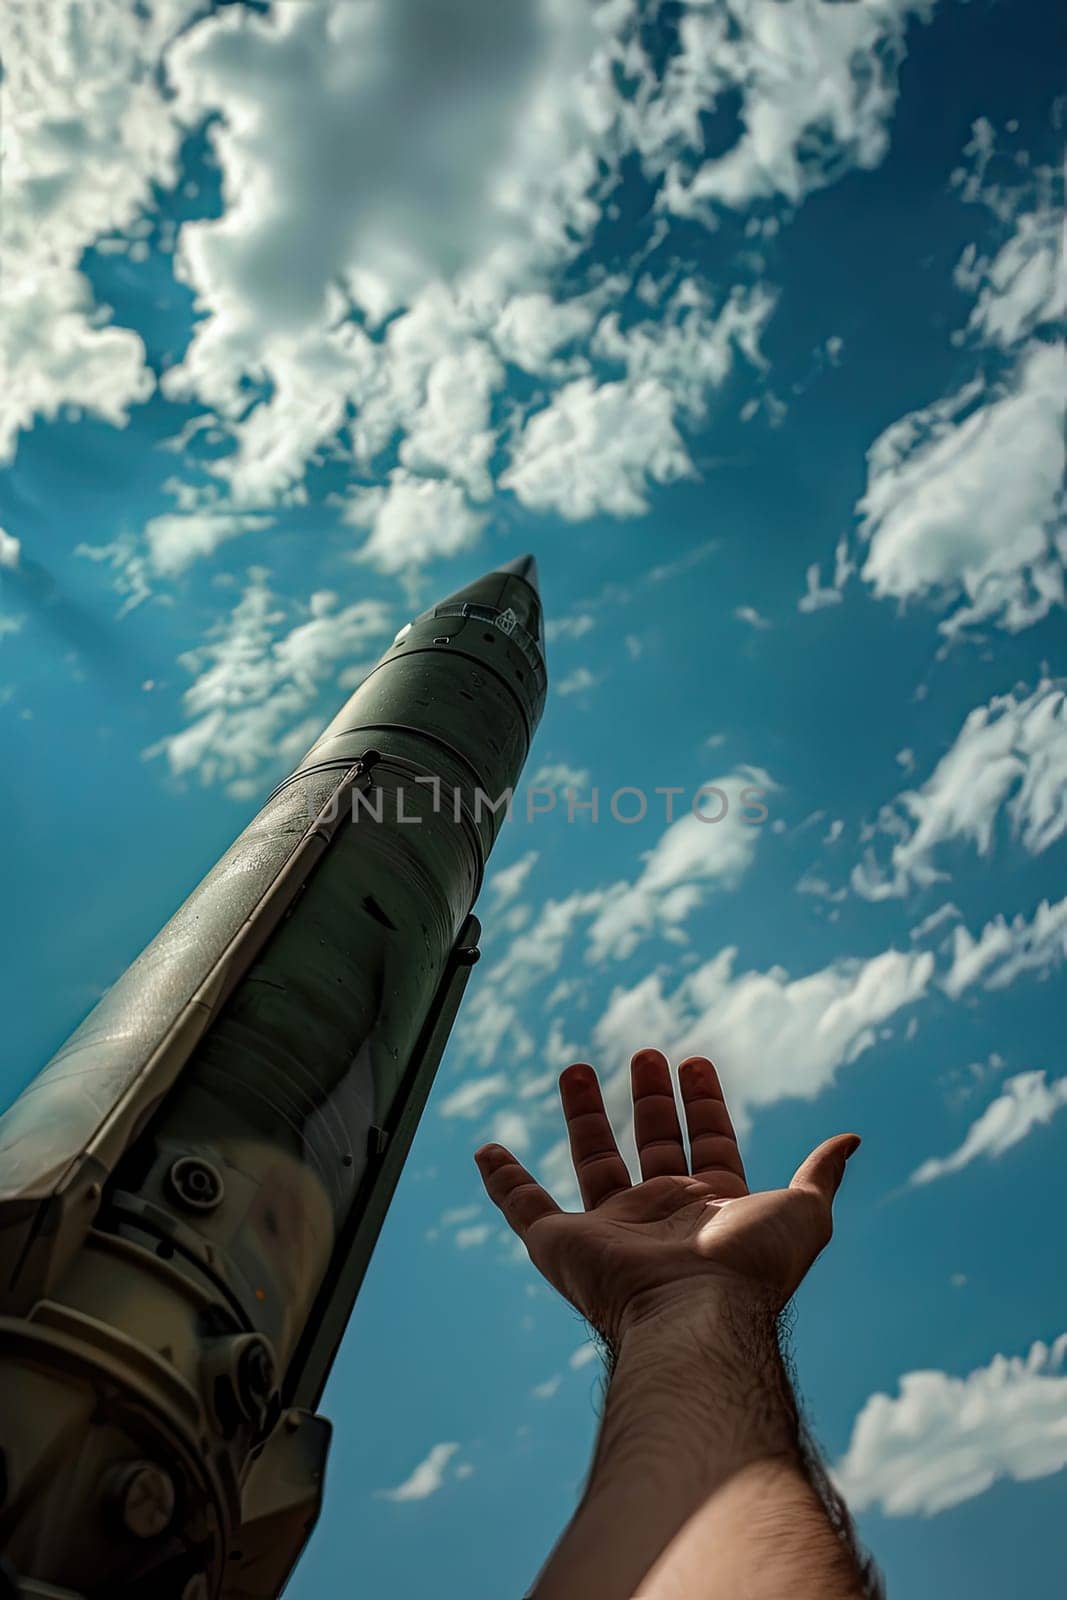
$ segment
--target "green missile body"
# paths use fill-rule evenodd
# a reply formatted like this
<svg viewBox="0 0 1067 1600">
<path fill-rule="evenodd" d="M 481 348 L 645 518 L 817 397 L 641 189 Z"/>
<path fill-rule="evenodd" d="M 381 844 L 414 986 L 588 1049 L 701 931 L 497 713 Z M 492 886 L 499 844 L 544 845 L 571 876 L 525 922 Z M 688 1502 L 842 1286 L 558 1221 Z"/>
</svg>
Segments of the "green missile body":
<svg viewBox="0 0 1067 1600">
<path fill-rule="evenodd" d="M 3 1392 L 1 1538 L 13 1593 L 35 1600 L 275 1600 L 317 1516 L 330 1426 L 315 1411 L 479 949 L 473 903 L 544 706 L 546 679 L 535 563 L 525 556 L 448 598 L 401 630 L 390 649 L 228 852 L 0 1121 L 0 1384 Z"/>
</svg>

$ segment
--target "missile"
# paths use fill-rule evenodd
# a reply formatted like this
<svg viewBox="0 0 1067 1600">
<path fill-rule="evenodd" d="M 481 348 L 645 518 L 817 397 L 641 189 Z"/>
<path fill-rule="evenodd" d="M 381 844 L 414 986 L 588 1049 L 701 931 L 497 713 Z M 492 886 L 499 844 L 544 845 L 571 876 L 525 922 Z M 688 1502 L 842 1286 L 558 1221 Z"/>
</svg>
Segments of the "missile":
<svg viewBox="0 0 1067 1600">
<path fill-rule="evenodd" d="M 480 926 L 471 911 L 543 709 L 547 683 L 536 564 L 521 556 L 412 620 L 248 827 L 0 1121 L 0 1547 L 0 1591 L 34 1600 L 272 1600 L 281 1592 L 319 1512 L 330 1425 L 316 1410 L 478 951 Z"/>
</svg>

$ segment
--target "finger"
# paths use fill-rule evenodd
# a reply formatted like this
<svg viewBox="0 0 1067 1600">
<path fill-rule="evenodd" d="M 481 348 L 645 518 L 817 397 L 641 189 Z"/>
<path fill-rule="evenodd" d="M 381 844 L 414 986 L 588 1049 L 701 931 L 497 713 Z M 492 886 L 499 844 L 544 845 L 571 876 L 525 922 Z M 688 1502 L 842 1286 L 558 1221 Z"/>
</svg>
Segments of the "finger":
<svg viewBox="0 0 1067 1600">
<path fill-rule="evenodd" d="M 803 1190 L 817 1195 L 827 1203 L 831 1204 L 843 1178 L 846 1163 L 861 1142 L 858 1135 L 851 1133 L 834 1136 L 820 1144 L 799 1167 L 790 1184 L 790 1188 Z"/>
<path fill-rule="evenodd" d="M 645 1049 L 636 1053 L 631 1059 L 631 1082 L 634 1111 L 634 1129 L 643 1180 L 666 1175 L 688 1175 L 688 1167 L 667 1059 L 659 1050 Z"/>
<path fill-rule="evenodd" d="M 489 1144 L 479 1149 L 474 1157 L 488 1195 L 498 1207 L 513 1230 L 522 1238 L 534 1223 L 546 1216 L 559 1213 L 561 1209 L 548 1193 L 504 1146 Z"/>
<path fill-rule="evenodd" d="M 559 1080 L 560 1095 L 567 1124 L 572 1158 L 585 1209 L 592 1209 L 614 1194 L 631 1187 L 630 1174 L 619 1152 L 604 1106 L 597 1075 L 590 1064 L 575 1063 L 565 1069 Z"/>
<path fill-rule="evenodd" d="M 724 1182 L 737 1194 L 748 1192 L 745 1170 L 717 1072 L 712 1062 L 707 1057 L 693 1056 L 683 1061 L 679 1068 L 679 1078 L 689 1138 L 692 1174 L 711 1182 Z"/>
</svg>

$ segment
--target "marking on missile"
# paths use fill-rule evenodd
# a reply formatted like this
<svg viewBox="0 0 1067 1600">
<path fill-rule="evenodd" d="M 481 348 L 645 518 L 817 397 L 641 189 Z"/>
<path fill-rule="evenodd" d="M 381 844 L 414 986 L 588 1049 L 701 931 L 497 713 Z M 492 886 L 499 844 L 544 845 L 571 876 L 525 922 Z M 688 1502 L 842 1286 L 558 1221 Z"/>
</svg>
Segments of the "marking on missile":
<svg viewBox="0 0 1067 1600">
<path fill-rule="evenodd" d="M 494 625 L 507 635 L 512 634 L 519 620 L 517 614 L 510 607 L 496 617 Z"/>
</svg>

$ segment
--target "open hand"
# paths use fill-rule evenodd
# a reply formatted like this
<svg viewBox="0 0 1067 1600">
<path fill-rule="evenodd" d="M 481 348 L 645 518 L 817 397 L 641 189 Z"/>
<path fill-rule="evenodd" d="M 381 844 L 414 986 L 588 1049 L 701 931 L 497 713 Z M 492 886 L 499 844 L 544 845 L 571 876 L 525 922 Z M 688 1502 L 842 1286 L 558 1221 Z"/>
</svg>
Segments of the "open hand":
<svg viewBox="0 0 1067 1600">
<path fill-rule="evenodd" d="M 524 1243 L 535 1266 L 607 1340 L 617 1345 L 627 1327 L 648 1317 L 706 1304 L 715 1295 L 755 1293 L 776 1312 L 787 1302 L 832 1234 L 831 1207 L 848 1159 L 860 1142 L 856 1134 L 839 1134 L 820 1145 L 799 1167 L 788 1188 L 750 1194 L 738 1145 L 715 1068 L 707 1057 L 689 1057 L 678 1068 L 693 1168 L 687 1162 L 666 1057 L 656 1049 L 642 1049 L 631 1058 L 635 1137 L 643 1181 L 633 1185 L 608 1121 L 596 1072 L 588 1063 L 571 1064 L 560 1076 L 559 1086 L 584 1212 L 564 1212 L 509 1151 L 497 1143 L 481 1147 L 475 1156 L 487 1192 Z"/>
</svg>

